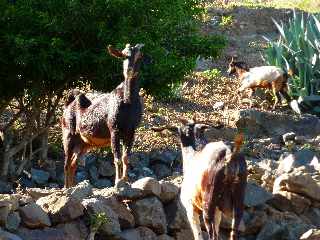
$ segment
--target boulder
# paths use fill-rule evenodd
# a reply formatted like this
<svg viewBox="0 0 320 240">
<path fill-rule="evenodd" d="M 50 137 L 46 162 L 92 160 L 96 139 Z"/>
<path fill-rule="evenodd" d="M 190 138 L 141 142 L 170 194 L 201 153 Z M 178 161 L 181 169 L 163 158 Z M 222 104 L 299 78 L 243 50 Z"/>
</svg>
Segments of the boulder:
<svg viewBox="0 0 320 240">
<path fill-rule="evenodd" d="M 264 210 L 249 209 L 248 211 L 244 211 L 243 219 L 245 226 L 245 234 L 248 235 L 255 235 L 260 232 L 260 231 L 264 225 L 265 225 L 268 220 L 268 217 Z"/>
<path fill-rule="evenodd" d="M 141 226 L 134 229 L 132 229 L 126 230 L 120 233 L 120 236 L 122 240 L 156 240 L 158 239 L 156 234 L 150 229 L 146 227 Z"/>
<path fill-rule="evenodd" d="M 278 195 L 280 195 L 289 201 L 287 202 L 281 202 L 286 204 L 278 204 L 278 209 L 285 211 L 293 211 L 298 214 L 300 214 L 310 207 L 311 203 L 311 201 L 303 196 L 295 193 L 284 191 L 278 191 L 276 195 L 278 198 L 282 198 Z M 283 206 L 284 208 L 281 207 Z"/>
<path fill-rule="evenodd" d="M 19 205 L 19 195 L 15 194 L 0 194 L 0 225 L 5 227 L 9 213 L 18 209 Z"/>
<path fill-rule="evenodd" d="M 88 172 L 84 170 L 86 169 L 82 168 L 80 171 L 80 169 L 76 172 L 75 179 L 76 183 L 79 183 L 86 180 L 87 178 L 88 180 L 89 175 L 88 177 Z"/>
<path fill-rule="evenodd" d="M 98 168 L 98 172 L 100 176 L 105 177 L 111 177 L 115 175 L 115 171 L 114 164 L 110 163 L 109 161 L 101 160 L 103 161 L 99 161 Z"/>
<path fill-rule="evenodd" d="M 90 167 L 89 170 L 89 174 L 91 181 L 96 181 L 99 177 L 99 175 L 97 167 L 94 165 Z"/>
<path fill-rule="evenodd" d="M 35 188 L 26 188 L 26 192 L 31 196 L 34 201 L 37 201 L 39 198 L 47 196 L 57 191 L 61 191 L 56 189 L 51 189 Z"/>
<path fill-rule="evenodd" d="M 82 220 L 78 220 L 71 222 L 57 225 L 56 228 L 63 231 L 64 235 L 66 240 L 86 240 L 89 233 L 89 231 L 85 224 Z"/>
<path fill-rule="evenodd" d="M 1 226 L 5 226 L 7 221 L 8 216 L 10 211 L 10 207 L 8 206 L 2 206 L 4 207 L 0 207 L 0 224 Z"/>
<path fill-rule="evenodd" d="M 320 238 L 320 229 L 311 229 L 309 230 L 302 235 L 299 239 L 302 240 L 319 240 Z"/>
<path fill-rule="evenodd" d="M 157 239 L 158 240 L 174 240 L 174 238 L 168 235 L 164 234 L 160 235 L 159 235 Z"/>
<path fill-rule="evenodd" d="M 0 208 L 3 207 L 8 207 L 10 211 L 14 211 L 18 209 L 19 205 L 19 200 L 20 196 L 17 194 L 0 194 Z"/>
<path fill-rule="evenodd" d="M 30 203 L 25 206 L 19 208 L 19 210 L 23 224 L 29 228 L 39 228 L 51 226 L 51 222 L 49 217 L 47 213 L 38 205 L 35 203 Z"/>
<path fill-rule="evenodd" d="M 158 179 L 162 179 L 171 175 L 171 171 L 169 167 L 165 164 L 161 163 L 156 163 L 152 165 L 151 168 L 157 177 Z"/>
<path fill-rule="evenodd" d="M 64 190 L 64 194 L 71 197 L 76 199 L 80 201 L 81 201 L 85 198 L 91 195 L 92 193 L 92 187 L 89 181 L 87 180 L 86 180 L 79 183 L 75 186 Z"/>
<path fill-rule="evenodd" d="M 283 174 L 277 178 L 276 179 L 274 183 L 273 192 L 275 194 L 282 191 L 286 191 L 300 194 L 314 200 L 319 201 L 320 201 L 320 183 L 313 179 L 312 175 L 310 173 L 306 172 L 304 167 L 303 167 L 295 169 L 293 172 Z"/>
<path fill-rule="evenodd" d="M 52 194 L 45 197 L 39 198 L 36 202 L 44 211 L 48 213 L 51 219 L 54 224 L 59 223 L 67 222 L 77 218 L 83 215 L 83 212 L 84 208 L 81 203 L 77 198 L 73 197 L 62 192 L 56 192 Z M 76 193 L 75 196 L 79 196 Z"/>
<path fill-rule="evenodd" d="M 8 214 L 7 220 L 5 225 L 6 226 L 4 227 L 10 231 L 16 231 L 18 228 L 21 222 L 21 220 L 20 216 L 18 212 L 12 212 Z"/>
<path fill-rule="evenodd" d="M 179 188 L 174 184 L 170 182 L 166 181 L 161 181 L 160 184 L 161 188 L 160 199 L 164 204 L 168 203 L 171 201 L 172 201 L 178 197 L 179 193 Z"/>
<path fill-rule="evenodd" d="M 272 198 L 272 194 L 268 192 L 263 188 L 256 184 L 256 183 L 249 181 L 247 184 L 245 195 L 244 204 L 247 207 L 252 207 L 257 206 L 263 204 L 267 201 Z"/>
<path fill-rule="evenodd" d="M 152 195 L 159 197 L 160 197 L 161 190 L 161 186 L 159 182 L 155 179 L 150 177 L 147 177 L 140 179 L 135 182 L 132 184 L 132 188 L 138 189 L 142 190 L 145 196 Z"/>
<path fill-rule="evenodd" d="M 169 166 L 173 163 L 172 162 L 176 160 L 180 154 L 179 152 L 175 151 L 174 151 L 167 150 L 162 152 L 156 151 L 158 152 L 152 152 L 150 156 L 150 162 L 153 163 L 161 163 L 165 164 Z"/>
<path fill-rule="evenodd" d="M 251 136 L 260 136 L 264 135 L 271 136 L 280 136 L 288 132 L 294 132 L 298 135 L 307 135 L 314 136 L 319 135 L 320 131 L 320 120 L 315 116 L 310 115 L 306 114 L 299 116 L 294 115 L 290 114 L 282 114 L 271 112 L 264 111 L 260 111 L 255 109 L 248 109 L 235 112 L 233 119 L 236 126 L 240 129 L 246 129 L 247 134 Z"/>
<path fill-rule="evenodd" d="M 12 183 L 5 181 L 0 180 L 0 194 L 8 194 L 13 192 L 13 188 Z"/>
<path fill-rule="evenodd" d="M 9 232 L 5 231 L 0 228 L 0 239 L 3 240 L 25 240 L 16 235 Z"/>
<path fill-rule="evenodd" d="M 315 208 L 313 207 L 304 212 L 304 217 L 308 219 L 315 227 L 320 228 L 320 208 Z"/>
<path fill-rule="evenodd" d="M 50 173 L 39 169 L 31 168 L 31 172 L 32 180 L 33 181 L 37 184 L 43 185 L 47 183 L 49 179 L 50 175 Z"/>
<path fill-rule="evenodd" d="M 139 226 L 144 226 L 148 227 L 158 234 L 163 234 L 167 232 L 167 227 L 166 216 L 163 207 L 162 203 L 155 197 L 149 197 L 133 202 L 129 205 L 135 218 L 136 224 Z"/>
<path fill-rule="evenodd" d="M 188 221 L 185 209 L 182 204 L 180 200 L 181 199 L 176 199 L 165 206 L 165 211 L 167 219 L 168 227 L 168 231 L 170 232 L 174 232 L 178 231 L 182 229 L 190 229 L 190 225 Z"/>
<path fill-rule="evenodd" d="M 113 197 L 105 198 L 105 202 L 114 212 L 118 214 L 118 217 L 121 229 L 133 228 L 135 226 L 135 222 L 134 217 L 127 207 L 123 202 L 117 200 L 115 196 L 111 196 Z"/>
<path fill-rule="evenodd" d="M 99 179 L 98 179 L 94 181 L 93 182 L 93 186 L 97 188 L 108 188 L 113 186 L 113 183 L 111 182 L 112 181 L 106 178 L 101 178 Z"/>
<path fill-rule="evenodd" d="M 294 169 L 299 167 L 308 165 L 312 166 L 316 169 L 320 168 L 320 164 L 318 158 L 314 152 L 310 150 L 306 149 L 304 149 L 294 153 L 287 155 L 289 156 L 284 157 L 280 157 L 279 161 L 279 165 L 277 170 L 277 174 L 280 175 L 284 173 L 288 173 Z"/>
<path fill-rule="evenodd" d="M 279 221 L 271 220 L 267 222 L 267 223 L 262 229 L 257 236 L 256 240 L 264 240 L 277 239 L 282 240 L 280 239 L 294 240 L 299 239 L 300 236 L 309 229 L 310 226 L 307 225 L 300 221 L 295 221 L 291 222 Z"/>
<path fill-rule="evenodd" d="M 19 228 L 17 234 L 24 240 L 70 240 L 77 240 L 73 238 L 71 239 L 66 237 L 63 230 L 61 229 L 54 228 L 34 229 L 23 228 Z"/>
<path fill-rule="evenodd" d="M 118 218 L 118 214 L 113 211 L 111 207 L 110 207 L 105 203 L 104 199 L 94 198 L 90 198 L 88 199 L 84 199 L 81 204 L 85 207 L 87 215 L 94 217 L 94 215 L 101 213 L 104 213 L 107 219 L 106 223 L 105 223 L 101 226 L 99 231 L 102 235 L 111 236 L 116 235 L 120 233 L 120 226 Z"/>
</svg>

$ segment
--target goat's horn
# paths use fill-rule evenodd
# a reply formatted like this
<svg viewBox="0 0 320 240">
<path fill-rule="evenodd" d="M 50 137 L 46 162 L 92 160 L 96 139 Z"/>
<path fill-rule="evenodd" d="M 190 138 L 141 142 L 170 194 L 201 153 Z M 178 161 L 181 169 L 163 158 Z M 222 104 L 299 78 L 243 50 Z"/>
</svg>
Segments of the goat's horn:
<svg viewBox="0 0 320 240">
<path fill-rule="evenodd" d="M 168 130 L 173 132 L 177 130 L 178 128 L 174 126 L 166 125 L 167 126 L 157 127 L 153 127 L 150 129 L 156 132 L 161 132 L 167 129 Z"/>
<path fill-rule="evenodd" d="M 202 124 L 207 125 L 214 128 L 219 129 L 223 128 L 224 126 L 224 124 L 219 122 L 218 124 L 212 123 L 214 122 L 204 121 L 198 121 L 197 124 Z"/>
</svg>

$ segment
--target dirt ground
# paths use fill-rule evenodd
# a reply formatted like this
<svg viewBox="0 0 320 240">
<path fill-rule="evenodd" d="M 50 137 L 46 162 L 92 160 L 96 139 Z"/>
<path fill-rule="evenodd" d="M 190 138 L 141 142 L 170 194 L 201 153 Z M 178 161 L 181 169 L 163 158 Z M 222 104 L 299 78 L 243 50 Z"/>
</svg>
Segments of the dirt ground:
<svg viewBox="0 0 320 240">
<path fill-rule="evenodd" d="M 264 37 L 275 38 L 278 34 L 272 18 L 278 21 L 286 21 L 292 12 L 286 9 L 262 8 L 250 8 L 242 6 L 235 6 L 237 7 L 208 8 L 208 13 L 202 28 L 203 34 L 222 34 L 226 36 L 228 40 L 228 44 L 226 48 L 219 58 L 215 59 L 199 59 L 196 70 L 187 78 L 181 90 L 181 100 L 169 103 L 153 101 L 150 97 L 145 97 L 145 104 L 146 110 L 144 116 L 143 123 L 137 133 L 134 151 L 147 151 L 178 147 L 178 139 L 165 132 L 162 134 L 152 132 L 149 127 L 165 124 L 171 124 L 178 123 L 180 117 L 191 118 L 195 112 L 198 119 L 214 122 L 223 122 L 228 124 L 228 120 L 235 110 L 248 107 L 248 100 L 245 96 L 240 98 L 235 92 L 239 85 L 234 76 L 229 77 L 226 73 L 230 57 L 237 57 L 239 60 L 247 62 L 251 67 L 264 65 L 263 56 L 263 52 L 267 45 L 267 42 Z M 225 107 L 221 110 L 215 110 L 213 106 L 218 102 L 223 102 Z M 266 101 L 264 105 L 259 103 L 259 108 L 269 108 L 270 104 Z M 286 108 L 281 108 L 276 111 L 285 112 L 289 110 Z M 220 24 L 224 19 L 232 19 L 224 24 Z M 210 73 L 212 69 L 217 72 L 213 77 Z M 224 138 L 220 136 L 216 139 Z"/>
</svg>

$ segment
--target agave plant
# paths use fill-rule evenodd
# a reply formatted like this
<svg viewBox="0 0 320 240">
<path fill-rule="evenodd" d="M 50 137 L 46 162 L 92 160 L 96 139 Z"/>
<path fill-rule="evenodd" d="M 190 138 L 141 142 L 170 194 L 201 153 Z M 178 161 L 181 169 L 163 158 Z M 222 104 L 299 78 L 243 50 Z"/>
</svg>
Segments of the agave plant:
<svg viewBox="0 0 320 240">
<path fill-rule="evenodd" d="M 274 20 L 274 22 L 281 36 L 275 41 L 266 38 L 269 42 L 269 46 L 266 50 L 264 58 L 269 65 L 275 65 L 281 67 L 287 71 L 291 70 L 294 74 L 290 82 L 290 89 L 291 95 L 296 97 L 299 96 L 320 95 L 320 19 L 320 15 L 312 14 L 306 14 L 293 12 L 293 16 L 286 25 L 279 23 Z"/>
</svg>

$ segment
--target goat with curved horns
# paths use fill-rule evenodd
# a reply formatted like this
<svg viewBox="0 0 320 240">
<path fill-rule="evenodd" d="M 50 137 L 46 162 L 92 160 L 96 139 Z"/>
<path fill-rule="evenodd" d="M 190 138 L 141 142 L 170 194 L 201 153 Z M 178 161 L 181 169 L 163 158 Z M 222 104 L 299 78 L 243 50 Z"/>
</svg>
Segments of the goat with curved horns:
<svg viewBox="0 0 320 240">
<path fill-rule="evenodd" d="M 287 92 L 288 92 L 288 86 L 287 84 L 289 76 L 293 74 L 290 70 L 289 73 L 284 72 L 281 68 L 274 66 L 264 66 L 249 68 L 245 62 L 236 61 L 232 58 L 229 64 L 228 73 L 230 75 L 237 73 L 238 77 L 241 82 L 241 85 L 238 91 L 241 92 L 248 88 L 251 89 L 250 98 L 256 88 L 264 88 L 271 89 L 274 95 L 275 99 L 273 110 L 281 98 L 280 94 L 282 94 L 285 99 L 289 103 L 291 99 Z M 253 105 L 251 101 L 250 106 Z"/>
<path fill-rule="evenodd" d="M 115 182 L 127 178 L 128 164 L 128 155 L 130 154 L 134 139 L 135 130 L 140 123 L 143 110 L 143 106 L 139 94 L 139 90 L 138 75 L 143 55 L 140 51 L 144 44 L 138 44 L 133 47 L 128 43 L 123 51 L 116 50 L 112 46 L 108 46 L 108 52 L 113 56 L 123 60 L 123 69 L 124 81 L 115 89 L 111 93 L 105 94 L 95 98 L 91 102 L 85 95 L 75 91 L 71 91 L 65 105 L 62 119 L 61 121 L 62 125 L 63 141 L 65 156 L 65 164 L 64 168 L 65 176 L 65 188 L 74 185 L 74 178 L 78 160 L 87 152 L 91 149 L 100 147 L 111 146 L 114 157 L 114 162 L 116 171 Z M 123 146 L 122 163 L 121 163 L 121 141 Z M 123 165 L 123 169 L 121 169 L 121 164 Z"/>
<path fill-rule="evenodd" d="M 219 233 L 219 227 L 221 219 L 221 211 L 227 216 L 233 217 L 231 237 L 232 240 L 238 239 L 239 231 L 239 226 L 242 218 L 244 205 L 243 206 L 247 177 L 247 171 L 245 157 L 239 152 L 243 139 L 243 135 L 238 135 L 235 140 L 235 146 L 233 150 L 223 142 L 211 142 L 207 144 L 199 151 L 195 151 L 195 136 L 204 129 L 209 127 L 207 124 L 181 119 L 182 127 L 168 126 L 157 128 L 153 128 L 154 131 L 161 131 L 165 129 L 178 133 L 180 137 L 183 159 L 183 180 L 180 198 L 183 205 L 187 213 L 188 220 L 191 226 L 195 240 L 203 240 L 200 226 L 199 213 L 202 212 L 206 228 L 211 240 L 217 240 Z"/>
</svg>

